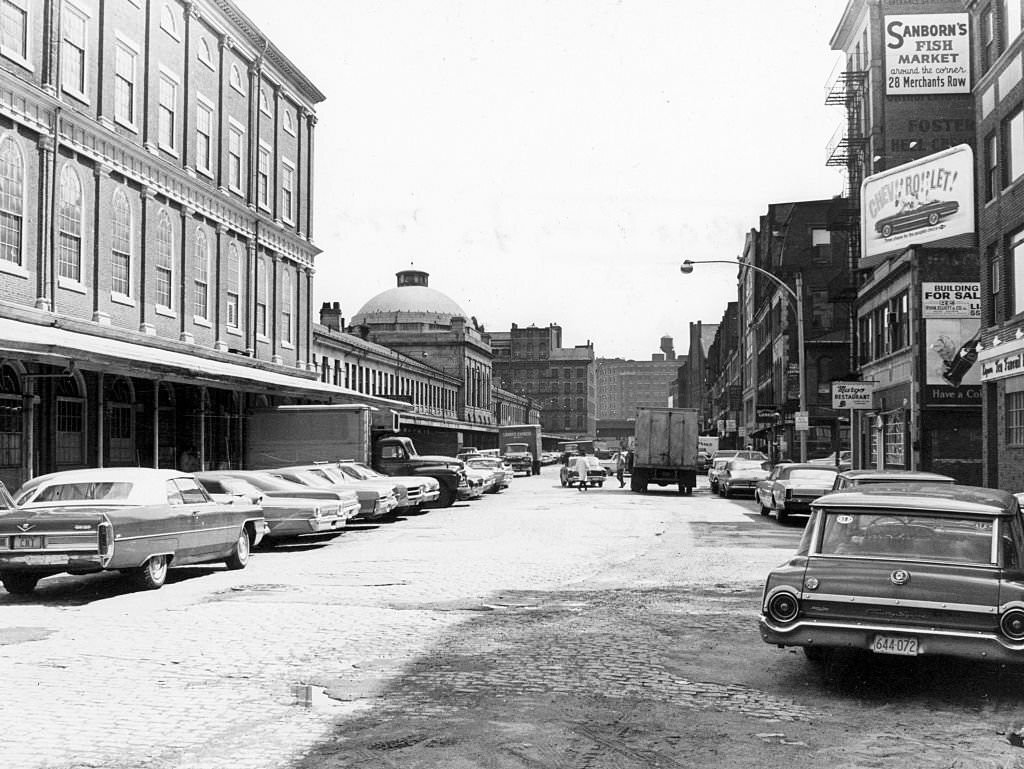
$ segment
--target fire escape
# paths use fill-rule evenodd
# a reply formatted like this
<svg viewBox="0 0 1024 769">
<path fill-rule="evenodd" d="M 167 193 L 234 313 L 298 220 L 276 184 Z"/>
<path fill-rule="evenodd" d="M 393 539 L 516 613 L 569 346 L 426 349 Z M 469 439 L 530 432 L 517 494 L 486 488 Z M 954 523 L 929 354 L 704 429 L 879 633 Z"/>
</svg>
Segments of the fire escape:
<svg viewBox="0 0 1024 769">
<path fill-rule="evenodd" d="M 837 206 L 829 224 L 830 231 L 842 233 L 847 245 L 847 269 L 838 273 L 828 286 L 830 301 L 848 304 L 851 308 L 849 335 L 849 371 L 856 371 L 856 317 L 852 309 L 857 297 L 857 269 L 860 256 L 861 236 L 860 189 L 866 166 L 869 139 L 866 124 L 868 89 L 867 61 L 858 55 L 851 56 L 837 67 L 826 86 L 825 105 L 845 108 L 845 123 L 838 128 L 826 148 L 826 166 L 845 169 L 846 182 L 841 205 Z"/>
</svg>

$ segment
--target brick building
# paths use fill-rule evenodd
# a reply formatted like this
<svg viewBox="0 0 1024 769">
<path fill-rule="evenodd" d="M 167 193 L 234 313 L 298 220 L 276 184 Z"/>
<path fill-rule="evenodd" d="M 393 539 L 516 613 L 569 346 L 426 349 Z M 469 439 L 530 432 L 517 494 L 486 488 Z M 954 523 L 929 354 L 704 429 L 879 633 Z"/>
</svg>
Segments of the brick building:
<svg viewBox="0 0 1024 769">
<path fill-rule="evenodd" d="M 671 395 L 671 386 L 678 368 L 685 360 L 685 356 L 677 358 L 671 336 L 666 335 L 660 339 L 660 352 L 651 354 L 651 360 L 637 360 L 617 358 L 596 358 L 595 371 L 597 387 L 597 419 L 602 420 L 615 420 L 635 418 L 637 407 L 665 407 Z"/>
</svg>

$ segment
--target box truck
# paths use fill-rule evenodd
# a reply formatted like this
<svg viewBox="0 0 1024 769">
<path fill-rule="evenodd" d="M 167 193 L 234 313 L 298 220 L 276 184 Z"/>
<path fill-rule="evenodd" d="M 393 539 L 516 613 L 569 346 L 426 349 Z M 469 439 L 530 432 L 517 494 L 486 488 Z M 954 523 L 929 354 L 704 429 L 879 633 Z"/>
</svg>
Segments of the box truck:
<svg viewBox="0 0 1024 769">
<path fill-rule="evenodd" d="M 518 425 L 502 425 L 498 427 L 500 452 L 503 458 L 511 464 L 514 472 L 524 472 L 528 475 L 540 474 L 541 444 L 541 424 L 520 424 Z"/>
<path fill-rule="evenodd" d="M 697 409 L 649 407 L 638 408 L 635 429 L 634 454 L 631 478 L 631 491 L 645 493 L 650 483 L 660 486 L 677 485 L 680 494 L 689 495 L 696 486 L 699 418 Z"/>
</svg>

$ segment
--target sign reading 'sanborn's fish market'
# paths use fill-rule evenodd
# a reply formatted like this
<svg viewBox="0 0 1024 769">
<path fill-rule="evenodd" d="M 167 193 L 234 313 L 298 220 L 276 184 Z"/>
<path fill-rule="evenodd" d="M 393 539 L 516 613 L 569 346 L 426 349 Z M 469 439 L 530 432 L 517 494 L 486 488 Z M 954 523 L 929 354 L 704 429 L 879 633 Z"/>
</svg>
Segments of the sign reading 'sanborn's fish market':
<svg viewBox="0 0 1024 769">
<path fill-rule="evenodd" d="M 944 94 L 969 93 L 971 88 L 970 59 L 969 15 L 965 13 L 890 15 L 884 18 L 886 96 L 932 94 Z"/>
</svg>

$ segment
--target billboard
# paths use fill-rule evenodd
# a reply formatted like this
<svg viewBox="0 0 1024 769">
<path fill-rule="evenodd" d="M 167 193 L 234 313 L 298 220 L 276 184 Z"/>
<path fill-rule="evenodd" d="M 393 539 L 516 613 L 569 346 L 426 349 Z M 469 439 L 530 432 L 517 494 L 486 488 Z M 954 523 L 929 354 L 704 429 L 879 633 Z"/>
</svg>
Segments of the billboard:
<svg viewBox="0 0 1024 769">
<path fill-rule="evenodd" d="M 889 15 L 884 17 L 886 95 L 963 94 L 969 93 L 971 88 L 970 65 L 969 13 Z"/>
<path fill-rule="evenodd" d="M 973 233 L 975 228 L 974 209 L 973 153 L 969 145 L 963 144 L 865 178 L 861 187 L 861 209 L 863 256 L 867 258 L 902 249 L 912 245 L 921 245 Z"/>
</svg>

